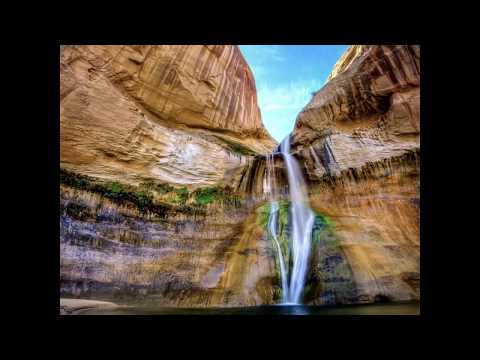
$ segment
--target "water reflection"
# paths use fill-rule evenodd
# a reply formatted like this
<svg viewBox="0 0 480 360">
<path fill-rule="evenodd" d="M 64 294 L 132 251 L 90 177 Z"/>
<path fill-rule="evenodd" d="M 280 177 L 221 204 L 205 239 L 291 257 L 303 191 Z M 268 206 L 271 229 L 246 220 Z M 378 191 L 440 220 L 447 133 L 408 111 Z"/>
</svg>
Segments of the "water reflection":
<svg viewBox="0 0 480 360">
<path fill-rule="evenodd" d="M 419 303 L 404 303 L 402 304 L 379 304 L 331 307 L 325 307 L 298 305 L 279 305 L 250 307 L 228 308 L 165 308 L 141 306 L 135 307 L 123 308 L 112 310 L 91 310 L 81 313 L 88 315 L 276 315 L 377 315 L 420 315 L 420 309 Z"/>
</svg>

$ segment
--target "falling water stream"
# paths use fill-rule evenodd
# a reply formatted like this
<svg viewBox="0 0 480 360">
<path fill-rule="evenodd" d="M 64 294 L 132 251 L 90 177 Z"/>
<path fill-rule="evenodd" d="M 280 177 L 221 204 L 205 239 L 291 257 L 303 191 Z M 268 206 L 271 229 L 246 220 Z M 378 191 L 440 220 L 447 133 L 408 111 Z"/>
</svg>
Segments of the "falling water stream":
<svg viewBox="0 0 480 360">
<path fill-rule="evenodd" d="M 271 202 L 270 213 L 268 221 L 268 229 L 271 235 L 276 246 L 277 251 L 279 259 L 282 287 L 282 302 L 286 304 L 289 300 L 287 296 L 289 287 L 287 277 L 288 275 L 283 254 L 279 243 L 277 235 L 278 227 L 278 217 L 279 205 L 277 201 Z"/>
<path fill-rule="evenodd" d="M 272 182 L 270 157 L 267 160 L 267 180 L 268 184 L 267 189 L 271 201 L 270 212 L 268 222 L 268 229 L 276 246 L 279 261 L 282 284 L 282 304 L 299 304 L 303 293 L 308 266 L 308 262 L 310 253 L 312 229 L 314 222 L 315 216 L 309 205 L 306 190 L 305 183 L 298 162 L 290 153 L 290 136 L 287 136 L 280 145 L 279 149 L 284 159 L 287 173 L 289 188 L 289 194 L 291 202 L 290 208 L 291 234 L 289 238 L 289 247 L 293 258 L 293 262 L 291 270 L 286 266 L 285 261 L 286 256 L 282 252 L 278 239 L 278 214 L 279 208 L 278 203 L 275 199 L 275 193 L 274 178 Z"/>
</svg>

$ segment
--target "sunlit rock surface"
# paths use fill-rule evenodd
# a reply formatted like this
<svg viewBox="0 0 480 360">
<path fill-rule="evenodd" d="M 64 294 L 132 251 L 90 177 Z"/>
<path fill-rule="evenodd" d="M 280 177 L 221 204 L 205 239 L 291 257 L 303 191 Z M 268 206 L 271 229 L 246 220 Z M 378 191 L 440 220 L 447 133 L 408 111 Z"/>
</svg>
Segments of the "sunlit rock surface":
<svg viewBox="0 0 480 360">
<path fill-rule="evenodd" d="M 60 315 L 68 315 L 81 314 L 84 312 L 92 310 L 98 310 L 102 311 L 111 310 L 122 308 L 126 308 L 111 302 L 100 301 L 96 300 L 74 299 L 60 299 Z"/>
<path fill-rule="evenodd" d="M 287 200 L 286 175 L 282 155 L 274 155 L 268 170 L 264 156 L 277 146 L 263 128 L 256 103 L 255 85 L 248 66 L 235 46 L 68 46 L 61 50 L 61 168 L 98 179 L 136 185 L 146 181 L 188 188 L 190 195 L 185 204 L 169 203 L 160 215 L 141 209 L 130 201 L 122 203 L 85 188 L 82 183 L 60 186 L 61 296 L 178 306 L 242 306 L 279 303 L 281 297 L 278 263 L 259 211 L 268 202 L 264 195 L 267 172 L 275 178 L 277 191 Z M 350 47 L 335 66 L 328 81 L 298 116 L 292 140 L 293 155 L 298 159 L 308 183 L 310 205 L 317 215 L 314 230 L 315 242 L 304 297 L 305 303 L 322 305 L 419 299 L 420 265 L 419 213 L 420 155 L 420 48 L 416 46 L 383 46 L 364 45 Z M 196 208 L 192 191 L 206 187 L 235 189 L 239 201 L 216 200 Z M 153 201 L 162 204 L 169 196 L 156 194 Z M 285 218 L 285 237 L 291 231 Z"/>
<path fill-rule="evenodd" d="M 270 152 L 276 144 L 263 127 L 257 102 L 255 84 L 252 74 L 237 46 L 210 46 L 206 45 L 176 46 L 114 46 L 62 46 L 60 64 L 60 165 L 66 169 L 101 178 L 119 180 L 134 184 L 148 179 L 191 186 L 206 185 L 232 181 L 231 177 L 245 163 L 247 155 Z"/>
<path fill-rule="evenodd" d="M 355 280 L 357 301 L 408 300 L 419 299 L 420 263 L 419 201 L 420 197 L 420 46 L 365 46 L 351 46 L 337 63 L 326 85 L 315 94 L 310 102 L 298 116 L 294 132 L 296 156 L 303 161 L 309 184 L 311 202 L 314 209 L 330 217 L 335 229 L 335 235 L 350 266 Z M 313 303 L 324 303 L 321 298 Z"/>
<path fill-rule="evenodd" d="M 264 128 L 261 120 L 253 75 L 237 46 L 222 45 L 162 46 L 65 46 L 61 48 L 60 71 L 60 167 L 73 173 L 91 176 L 96 179 L 134 185 L 148 182 L 193 188 L 236 186 L 245 166 L 252 161 L 254 155 L 269 153 L 277 145 Z M 143 213 L 128 201 L 122 206 L 98 194 L 61 185 L 61 289 L 63 296 L 147 299 L 163 304 L 204 306 L 229 304 L 252 305 L 273 301 L 270 293 L 271 285 L 263 279 L 269 276 L 274 259 L 268 252 L 268 243 L 260 237 L 249 237 L 248 233 L 259 235 L 254 225 L 248 225 L 248 210 L 234 205 L 209 204 L 201 215 L 180 209 L 161 218 L 150 213 Z"/>
</svg>

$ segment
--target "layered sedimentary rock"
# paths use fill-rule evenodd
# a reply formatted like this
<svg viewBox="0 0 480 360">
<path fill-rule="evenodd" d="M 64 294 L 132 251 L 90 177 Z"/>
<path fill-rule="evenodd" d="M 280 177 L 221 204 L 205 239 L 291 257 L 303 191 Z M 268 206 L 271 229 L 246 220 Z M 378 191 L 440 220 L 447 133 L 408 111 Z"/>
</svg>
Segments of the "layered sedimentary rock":
<svg viewBox="0 0 480 360">
<path fill-rule="evenodd" d="M 255 212 L 245 203 L 214 202 L 197 211 L 187 212 L 180 210 L 163 217 L 143 213 L 136 207 L 128 203 L 120 204 L 95 193 L 62 186 L 60 205 L 61 295 L 85 298 L 115 299 L 123 303 L 141 302 L 145 304 L 179 306 L 237 306 L 256 305 L 275 302 L 272 276 L 275 272 L 274 265 L 275 259 L 268 242 L 263 236 L 262 229 L 256 222 Z"/>
<path fill-rule="evenodd" d="M 61 138 L 60 159 L 62 168 L 93 176 L 136 184 L 147 179 L 191 186 L 210 185 L 220 182 L 232 182 L 231 176 L 246 162 L 246 155 L 269 152 L 276 144 L 263 127 L 257 102 L 255 84 L 251 71 L 236 46 L 211 46 L 207 45 L 177 46 L 113 46 L 66 46 L 61 49 L 60 73 L 60 134 Z"/>
<path fill-rule="evenodd" d="M 277 303 L 281 298 L 279 270 L 274 248 L 265 228 L 266 184 L 272 175 L 284 207 L 288 208 L 288 189 L 282 155 L 274 154 L 268 162 L 265 157 L 276 145 L 263 128 L 256 103 L 255 85 L 249 69 L 235 46 L 76 46 L 63 48 L 61 55 L 61 168 L 72 172 L 62 178 L 60 201 L 61 291 L 63 295 L 84 298 L 149 302 L 156 305 L 199 306 L 239 306 Z M 336 65 L 328 81 L 298 116 L 292 138 L 293 155 L 298 159 L 307 181 L 311 207 L 316 213 L 312 254 L 303 301 L 310 304 L 335 304 L 419 299 L 419 293 L 420 71 L 420 50 L 418 46 L 383 46 L 363 45 L 350 47 Z M 282 237 L 287 239 L 290 229 L 286 211 Z"/>
<path fill-rule="evenodd" d="M 305 302 L 313 304 L 331 304 L 415 300 L 420 298 L 420 240 L 419 236 L 420 162 L 420 48 L 416 46 L 387 46 L 357 45 L 349 48 L 336 64 L 324 87 L 315 93 L 312 99 L 298 116 L 292 138 L 294 156 L 299 160 L 308 184 L 310 202 L 318 217 L 326 219 L 327 226 L 313 230 L 321 233 L 313 249 L 305 292 Z M 289 193 L 282 155 L 275 154 L 269 167 L 265 157 L 257 157 L 245 167 L 240 178 L 239 189 L 261 197 L 269 174 L 274 174 L 278 194 Z"/>
<path fill-rule="evenodd" d="M 420 176 L 420 46 L 351 46 L 337 63 L 326 85 L 315 94 L 310 102 L 298 116 L 294 132 L 296 155 L 304 165 L 309 184 L 311 203 L 315 210 L 328 216 L 334 225 L 335 234 L 344 257 L 351 268 L 355 283 L 356 302 L 370 302 L 376 299 L 405 300 L 419 299 L 420 259 L 419 216 Z M 340 290 L 343 281 L 330 282 L 330 299 L 345 300 Z M 320 298 L 313 303 L 325 303 L 325 298 Z"/>
<path fill-rule="evenodd" d="M 61 291 L 64 296 L 152 301 L 157 303 L 188 306 L 229 305 L 253 305 L 272 301 L 272 288 L 266 279 L 272 271 L 274 257 L 268 250 L 268 243 L 258 236 L 258 230 L 247 209 L 234 201 L 220 201 L 218 190 L 234 186 L 246 165 L 252 161 L 254 155 L 268 153 L 277 145 L 263 127 L 257 102 L 255 84 L 252 73 L 236 46 L 195 45 L 191 46 L 92 46 L 62 46 L 60 57 L 60 166 L 62 170 L 60 203 Z M 199 190 L 197 197 L 191 192 L 195 189 Z"/>
</svg>

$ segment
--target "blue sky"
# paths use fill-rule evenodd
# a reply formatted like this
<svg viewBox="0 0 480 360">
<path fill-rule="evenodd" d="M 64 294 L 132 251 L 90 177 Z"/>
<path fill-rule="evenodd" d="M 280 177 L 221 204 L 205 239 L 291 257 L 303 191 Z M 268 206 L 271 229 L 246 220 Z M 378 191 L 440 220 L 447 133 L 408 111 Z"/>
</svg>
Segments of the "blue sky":
<svg viewBox="0 0 480 360">
<path fill-rule="evenodd" d="M 335 63 L 348 47 L 348 45 L 240 45 L 241 51 L 254 74 L 257 90 L 258 100 L 264 124 L 271 135 L 279 142 L 291 132 L 298 114 L 311 99 L 311 93 L 318 90 L 323 86 Z"/>
</svg>

